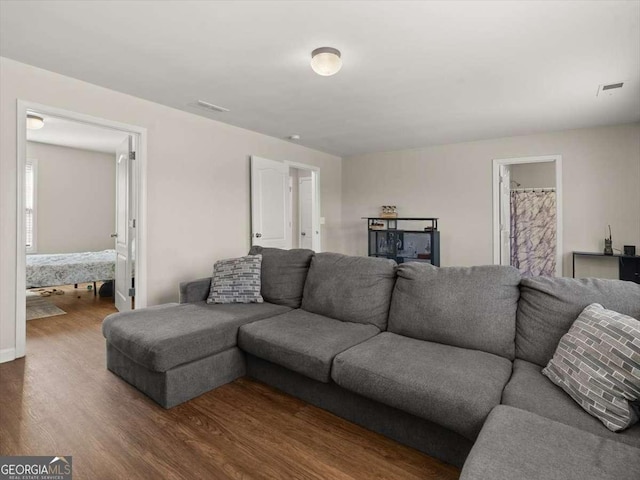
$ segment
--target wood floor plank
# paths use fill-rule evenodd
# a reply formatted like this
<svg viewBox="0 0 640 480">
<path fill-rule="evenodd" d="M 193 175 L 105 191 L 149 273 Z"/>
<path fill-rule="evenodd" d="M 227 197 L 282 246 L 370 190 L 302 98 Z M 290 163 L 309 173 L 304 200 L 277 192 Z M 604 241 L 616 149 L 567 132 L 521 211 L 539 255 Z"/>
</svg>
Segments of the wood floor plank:
<svg viewBox="0 0 640 480">
<path fill-rule="evenodd" d="M 354 475 L 360 472 L 363 464 L 369 467 L 369 478 L 395 478 L 402 472 L 402 478 L 422 478 L 421 476 L 413 477 L 408 469 L 401 469 L 391 461 L 386 461 L 381 454 L 383 449 L 372 448 L 371 442 L 361 442 L 361 428 L 331 414 L 308 405 L 293 412 L 286 408 L 269 408 L 269 416 L 265 417 L 264 398 L 259 398 L 254 402 L 237 403 L 234 395 L 221 391 L 221 395 L 228 394 L 222 398 L 229 410 L 241 413 L 252 419 L 257 423 L 267 425 L 285 425 L 278 431 L 286 436 L 297 452 L 314 451 L 316 461 L 339 467 L 341 471 Z M 341 426 L 347 427 L 342 430 L 343 435 L 336 435 L 336 431 L 329 428 L 322 428 L 326 423 L 318 420 L 318 413 L 334 420 L 339 430 Z M 379 440 L 387 440 L 385 450 L 392 450 L 399 446 L 397 443 L 380 436 Z M 359 451 L 360 455 L 356 457 L 345 455 L 345 451 Z M 373 433 L 367 432 L 367 439 Z M 263 435 L 269 436 L 268 429 Z M 236 383 L 242 385 L 242 380 Z M 287 452 L 290 456 L 294 452 Z M 245 394 L 245 398 L 250 396 Z"/>
<path fill-rule="evenodd" d="M 27 358 L 0 365 L 0 455 L 73 455 L 75 479 L 151 478 L 156 479 L 235 479 L 239 480 L 292 478 L 313 480 L 402 479 L 454 480 L 458 478 L 459 470 L 258 382 L 243 378 L 169 410 L 164 410 L 134 388 L 105 369 L 105 346 L 100 327 L 105 316 L 116 311 L 112 301 L 95 296 L 81 284 L 79 289 L 64 286 L 64 295 L 54 295 L 47 298 L 68 314 L 29 321 L 27 325 Z"/>
</svg>

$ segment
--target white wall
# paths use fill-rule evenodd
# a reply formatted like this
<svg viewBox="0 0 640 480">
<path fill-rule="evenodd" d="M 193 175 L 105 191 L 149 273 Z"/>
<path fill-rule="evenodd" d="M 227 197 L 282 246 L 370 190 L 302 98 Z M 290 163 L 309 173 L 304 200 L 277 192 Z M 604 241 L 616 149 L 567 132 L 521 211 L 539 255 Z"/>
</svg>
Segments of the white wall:
<svg viewBox="0 0 640 480">
<path fill-rule="evenodd" d="M 38 160 L 37 175 L 37 223 L 36 227 L 37 243 L 37 253 L 64 253 L 90 251 L 98 251 L 114 247 L 114 241 L 109 235 L 115 231 L 115 154 L 110 154 L 33 142 L 27 142 L 27 158 L 34 158 Z"/>
<path fill-rule="evenodd" d="M 322 215 L 327 219 L 321 233 L 324 250 L 335 250 L 339 247 L 336 241 L 341 223 L 341 162 L 340 158 L 267 136 L 197 116 L 0 57 L 0 260 L 0 350 L 8 356 L 15 343 L 15 316 L 16 182 L 16 100 L 20 99 L 144 127 L 148 133 L 148 170 L 147 174 L 148 300 L 150 305 L 177 300 L 179 282 L 211 274 L 213 262 L 217 259 L 245 254 L 249 248 L 249 155 L 256 155 L 277 160 L 286 160 L 318 166 L 321 170 Z"/>
<path fill-rule="evenodd" d="M 593 128 L 430 147 L 421 149 L 363 155 L 343 159 L 343 219 L 345 230 L 344 249 L 347 253 L 365 255 L 367 246 L 366 222 L 359 217 L 378 214 L 379 205 L 397 205 L 400 216 L 440 216 L 442 266 L 492 264 L 492 159 L 560 154 L 563 158 L 563 229 L 564 275 L 571 276 L 571 251 L 603 251 L 606 224 L 612 224 L 614 247 L 621 248 L 625 244 L 640 246 L 640 123 L 619 126 Z M 617 264 L 611 258 L 600 262 L 580 261 L 578 275 L 617 277 Z"/>
<path fill-rule="evenodd" d="M 538 188 L 543 187 L 548 188 L 552 188 L 556 186 L 555 177 L 555 171 L 556 167 L 555 162 L 541 162 L 539 163 L 527 163 L 511 165 L 511 188 Z M 521 185 L 517 186 L 512 182 L 515 181 Z"/>
</svg>

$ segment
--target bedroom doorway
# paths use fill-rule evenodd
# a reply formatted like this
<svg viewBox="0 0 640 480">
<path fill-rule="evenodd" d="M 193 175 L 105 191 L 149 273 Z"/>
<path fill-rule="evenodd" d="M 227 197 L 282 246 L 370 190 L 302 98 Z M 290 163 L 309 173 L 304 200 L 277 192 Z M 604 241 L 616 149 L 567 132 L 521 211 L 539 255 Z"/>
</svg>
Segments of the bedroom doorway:
<svg viewBox="0 0 640 480">
<path fill-rule="evenodd" d="M 18 131 L 18 172 L 17 199 L 18 265 L 16 271 L 16 358 L 25 355 L 26 320 L 41 318 L 59 320 L 68 312 L 70 321 L 80 318 L 98 318 L 116 310 L 125 311 L 146 306 L 144 231 L 144 192 L 146 137 L 145 129 L 53 108 L 19 101 L 17 121 Z"/>
<path fill-rule="evenodd" d="M 562 276 L 562 180 L 561 155 L 550 156 L 497 159 L 493 161 L 494 245 L 494 264 L 515 266 L 525 276 Z"/>
</svg>

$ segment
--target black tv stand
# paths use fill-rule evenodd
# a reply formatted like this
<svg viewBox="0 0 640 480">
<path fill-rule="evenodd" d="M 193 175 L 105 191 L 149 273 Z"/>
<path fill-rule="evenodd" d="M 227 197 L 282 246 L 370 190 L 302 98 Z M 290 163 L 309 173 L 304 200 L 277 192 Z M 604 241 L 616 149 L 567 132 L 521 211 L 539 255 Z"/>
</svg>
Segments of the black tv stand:
<svg viewBox="0 0 640 480">
<path fill-rule="evenodd" d="M 399 264 L 406 262 L 419 262 L 430 263 L 435 266 L 440 266 L 440 233 L 438 229 L 438 218 L 412 217 L 363 217 L 367 222 L 368 244 L 368 255 L 372 257 L 379 257 L 393 259 Z"/>
</svg>

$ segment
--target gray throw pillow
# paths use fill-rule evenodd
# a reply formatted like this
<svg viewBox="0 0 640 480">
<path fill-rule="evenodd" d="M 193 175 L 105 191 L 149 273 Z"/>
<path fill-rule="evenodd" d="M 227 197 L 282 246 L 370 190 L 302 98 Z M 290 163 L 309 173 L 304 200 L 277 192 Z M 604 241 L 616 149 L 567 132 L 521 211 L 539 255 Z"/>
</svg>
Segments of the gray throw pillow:
<svg viewBox="0 0 640 480">
<path fill-rule="evenodd" d="M 640 412 L 640 321 L 629 316 L 605 309 L 602 305 L 595 303 L 585 308 L 561 340 L 552 359 L 542 373 L 567 393 L 586 411 L 600 420 L 610 430 L 615 432 L 623 430 L 638 421 Z"/>
<path fill-rule="evenodd" d="M 237 303 L 263 303 L 263 298 L 260 293 L 261 287 L 261 269 L 262 255 L 250 255 L 242 257 L 217 261 L 214 265 L 214 269 L 209 296 L 207 300 L 209 304 L 216 303 L 220 304 Z"/>
</svg>

